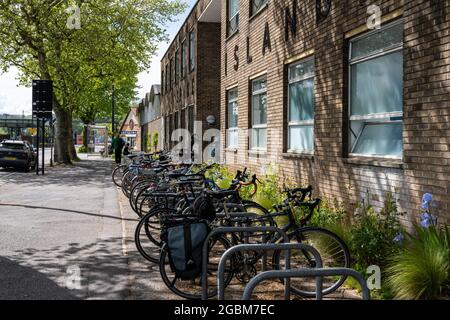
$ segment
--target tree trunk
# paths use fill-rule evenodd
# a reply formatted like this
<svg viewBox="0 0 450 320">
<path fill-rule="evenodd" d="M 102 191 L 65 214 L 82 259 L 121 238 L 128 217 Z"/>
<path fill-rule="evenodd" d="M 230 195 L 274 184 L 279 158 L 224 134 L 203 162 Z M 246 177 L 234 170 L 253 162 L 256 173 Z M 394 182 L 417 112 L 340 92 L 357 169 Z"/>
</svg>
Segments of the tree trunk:
<svg viewBox="0 0 450 320">
<path fill-rule="evenodd" d="M 54 109 L 56 115 L 55 132 L 55 162 L 64 163 L 71 163 L 76 156 L 76 152 L 73 141 L 72 120 L 72 116 L 71 111 L 66 110 L 62 107 L 58 107 Z"/>
<path fill-rule="evenodd" d="M 88 130 L 87 130 L 88 128 L 86 123 L 84 123 L 83 132 L 83 145 L 86 151 L 88 148 Z"/>
</svg>

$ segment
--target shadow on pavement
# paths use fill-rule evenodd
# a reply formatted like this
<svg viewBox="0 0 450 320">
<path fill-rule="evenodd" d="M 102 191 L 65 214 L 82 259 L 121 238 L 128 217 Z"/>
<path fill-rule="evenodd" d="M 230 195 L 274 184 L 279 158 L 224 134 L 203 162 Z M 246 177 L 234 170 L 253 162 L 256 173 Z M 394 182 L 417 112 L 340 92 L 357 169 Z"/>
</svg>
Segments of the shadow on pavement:
<svg viewBox="0 0 450 320">
<path fill-rule="evenodd" d="M 8 259 L 4 257 L 0 257 L 0 300 L 53 300 L 57 299 L 66 300 L 73 300 L 78 298 L 69 290 L 60 286 L 52 280 L 45 274 L 30 267 L 21 265 L 16 261 Z"/>
<path fill-rule="evenodd" d="M 113 219 L 116 220 L 132 221 L 136 222 L 140 221 L 138 219 L 124 218 L 108 215 L 98 214 L 80 211 L 74 210 L 65 209 L 49 207 L 28 205 L 16 204 L 0 203 L 0 208 L 1 206 L 12 207 L 18 207 L 30 209 L 41 209 L 55 211 L 65 212 L 78 214 L 96 217 Z"/>
<path fill-rule="evenodd" d="M 100 239 L 95 243 L 85 244 L 71 243 L 64 247 L 58 246 L 47 249 L 39 249 L 29 248 L 15 251 L 12 255 L 0 259 L 0 299 L 104 299 L 125 299 L 128 295 L 128 282 L 129 272 L 127 260 L 120 249 L 122 245 L 122 238 L 109 238 L 107 239 Z M 65 289 L 68 282 L 72 290 Z"/>
<path fill-rule="evenodd" d="M 47 167 L 45 176 L 40 175 L 38 176 L 33 172 L 14 175 L 7 177 L 8 183 L 29 184 L 43 186 L 49 185 L 56 186 L 63 186 L 68 187 L 73 186 L 96 185 L 103 185 L 105 181 L 104 178 L 105 171 L 108 173 L 112 173 L 112 162 L 103 160 L 85 160 L 72 164 L 74 165 L 60 165 L 51 168 Z"/>
</svg>

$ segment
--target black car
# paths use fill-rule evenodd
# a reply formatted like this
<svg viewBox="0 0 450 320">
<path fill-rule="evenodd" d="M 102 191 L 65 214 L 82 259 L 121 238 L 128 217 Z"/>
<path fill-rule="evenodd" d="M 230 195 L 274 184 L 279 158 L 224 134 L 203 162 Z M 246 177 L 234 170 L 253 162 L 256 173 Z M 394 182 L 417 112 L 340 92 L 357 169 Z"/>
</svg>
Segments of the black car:
<svg viewBox="0 0 450 320">
<path fill-rule="evenodd" d="M 14 140 L 3 140 L 0 144 L 0 167 L 9 167 L 25 169 L 27 171 L 35 168 L 36 162 L 36 153 L 33 147 L 29 144 L 27 142 Z"/>
</svg>

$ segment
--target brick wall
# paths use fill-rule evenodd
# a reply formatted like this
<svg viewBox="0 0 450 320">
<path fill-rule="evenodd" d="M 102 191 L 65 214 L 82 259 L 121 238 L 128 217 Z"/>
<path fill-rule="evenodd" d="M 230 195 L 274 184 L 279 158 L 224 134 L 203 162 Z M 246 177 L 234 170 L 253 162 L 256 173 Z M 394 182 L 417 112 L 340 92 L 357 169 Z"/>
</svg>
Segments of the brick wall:
<svg viewBox="0 0 450 320">
<path fill-rule="evenodd" d="M 161 104 L 162 116 L 167 117 L 174 114 L 171 128 L 172 132 L 175 127 L 182 128 L 188 128 L 189 107 L 193 107 L 194 121 L 202 121 L 202 126 L 203 132 L 208 129 L 213 128 L 219 129 L 220 125 L 220 67 L 221 63 L 220 40 L 220 23 L 202 22 L 198 21 L 198 19 L 211 0 L 200 0 L 193 9 L 171 44 L 161 62 L 161 69 L 165 71 L 165 67 L 175 55 L 177 48 L 181 60 L 182 43 L 184 39 L 188 43 L 188 35 L 189 31 L 194 30 L 196 39 L 195 60 L 196 64 L 193 70 L 189 70 L 189 65 L 186 61 L 187 74 L 173 85 L 171 89 L 164 91 L 161 100 Z M 213 115 L 216 119 L 216 124 L 211 126 L 207 124 L 206 120 L 209 115 Z M 175 113 L 178 120 L 177 126 L 175 122 Z M 170 145 L 173 147 L 174 143 Z"/>
<path fill-rule="evenodd" d="M 437 207 L 434 211 L 442 222 L 450 223 L 450 123 L 450 76 L 449 1 L 406 0 L 402 1 L 374 1 L 380 6 L 385 20 L 404 18 L 404 161 L 379 161 L 348 158 L 346 154 L 347 146 L 347 108 L 348 72 L 347 61 L 348 33 L 356 35 L 362 33 L 368 17 L 367 6 L 372 1 L 334 1 L 330 15 L 322 23 L 316 24 L 315 0 L 298 1 L 298 22 L 297 35 L 285 42 L 284 9 L 288 6 L 292 9 L 292 0 L 268 1 L 268 6 L 256 16 L 249 19 L 249 1 L 241 1 L 239 32 L 227 39 L 226 28 L 226 6 L 222 5 L 222 22 L 221 104 L 222 158 L 233 167 L 241 167 L 245 164 L 260 172 L 264 172 L 270 163 L 276 163 L 282 179 L 292 178 L 302 185 L 313 184 L 320 195 L 337 199 L 353 206 L 366 197 L 368 190 L 372 205 L 381 207 L 386 192 L 394 193 L 402 209 L 408 212 L 408 222 L 417 217 L 422 194 L 430 191 L 437 201 Z M 315 154 L 311 156 L 286 154 L 286 99 L 285 60 L 313 50 L 316 64 L 315 91 Z M 268 101 L 268 137 L 267 152 L 256 156 L 248 151 L 248 138 L 245 130 L 249 128 L 249 77 L 267 71 Z M 226 89 L 236 84 L 239 90 L 239 150 L 226 150 Z M 263 41 L 267 21 L 272 48 L 263 55 Z M 249 38 L 251 62 L 247 63 L 247 36 Z M 235 53 L 240 61 L 236 71 Z"/>
</svg>

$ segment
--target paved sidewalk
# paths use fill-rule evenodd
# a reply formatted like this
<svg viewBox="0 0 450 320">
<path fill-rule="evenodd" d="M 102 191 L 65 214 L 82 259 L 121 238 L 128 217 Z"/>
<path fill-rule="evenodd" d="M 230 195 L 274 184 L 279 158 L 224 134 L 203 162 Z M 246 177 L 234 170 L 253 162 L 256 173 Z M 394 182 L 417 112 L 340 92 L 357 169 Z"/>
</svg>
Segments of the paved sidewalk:
<svg viewBox="0 0 450 320">
<path fill-rule="evenodd" d="M 117 194 L 110 177 L 112 166 L 111 161 L 98 159 L 82 161 L 72 166 L 60 166 L 48 168 L 44 177 L 29 173 L 19 173 L 0 178 L 0 299 L 126 299 L 129 294 L 129 271 L 122 238 L 123 226 L 117 199 Z"/>
<path fill-rule="evenodd" d="M 158 265 L 148 261 L 142 257 L 136 248 L 134 238 L 135 230 L 138 223 L 138 217 L 130 207 L 128 198 L 123 194 L 120 188 L 117 188 L 117 192 L 121 213 L 125 220 L 125 247 L 130 273 L 129 283 L 130 285 L 130 291 L 127 299 L 164 300 L 178 300 L 182 298 L 172 293 L 166 286 L 161 278 Z"/>
</svg>

